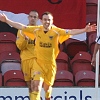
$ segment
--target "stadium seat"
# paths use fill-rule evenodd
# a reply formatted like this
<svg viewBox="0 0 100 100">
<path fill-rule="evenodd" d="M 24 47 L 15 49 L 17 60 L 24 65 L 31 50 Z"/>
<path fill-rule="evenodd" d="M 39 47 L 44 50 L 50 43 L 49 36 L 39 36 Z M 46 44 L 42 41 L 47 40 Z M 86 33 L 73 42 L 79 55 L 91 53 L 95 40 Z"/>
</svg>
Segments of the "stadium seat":
<svg viewBox="0 0 100 100">
<path fill-rule="evenodd" d="M 86 16 L 86 23 L 96 24 L 97 22 L 97 15 L 95 14 L 89 14 L 87 15 Z"/>
<path fill-rule="evenodd" d="M 57 72 L 54 84 L 53 86 L 56 87 L 63 87 L 70 86 L 74 86 L 73 78 L 73 74 L 71 72 L 63 70 L 59 71 L 57 71 Z"/>
<path fill-rule="evenodd" d="M 86 0 L 86 14 L 97 14 L 97 12 L 98 0 Z"/>
<path fill-rule="evenodd" d="M 2 86 L 2 73 L 0 73 L 0 86 Z"/>
<path fill-rule="evenodd" d="M 9 70 L 21 70 L 20 60 L 20 56 L 19 53 L 15 52 L 11 52 L 7 51 L 0 54 L 0 68 L 2 72 L 2 74 L 3 76 L 5 72 Z"/>
<path fill-rule="evenodd" d="M 96 42 L 95 42 L 97 34 L 95 33 L 93 34 L 91 34 L 88 39 L 88 44 L 90 53 L 93 54 L 94 50 L 94 47 Z"/>
<path fill-rule="evenodd" d="M 92 3 L 97 4 L 98 2 L 98 0 L 86 0 L 86 3 Z"/>
<path fill-rule="evenodd" d="M 87 87 L 93 86 L 94 88 L 95 84 L 95 73 L 92 71 L 80 71 L 76 73 L 75 78 L 75 82 L 76 86 L 85 86 L 83 87 L 87 86 L 85 87 L 89 86 Z"/>
<path fill-rule="evenodd" d="M 27 86 L 25 80 L 24 82 L 24 77 L 22 71 L 18 70 L 12 70 L 8 71 L 3 75 L 4 79 L 4 86 L 7 86 L 10 87 L 8 86 L 13 87 L 26 86 Z"/>
<path fill-rule="evenodd" d="M 57 55 L 56 61 L 59 62 L 68 63 L 69 58 L 67 54 L 64 52 L 59 52 L 58 57 Z"/>
<path fill-rule="evenodd" d="M 74 39 L 70 39 L 72 38 L 68 39 L 69 40 L 65 41 L 65 51 L 71 59 L 76 55 L 74 54 L 76 54 L 80 51 L 88 51 L 88 46 L 86 42 L 87 41 L 81 41 Z"/>
<path fill-rule="evenodd" d="M 91 65 L 91 55 L 87 52 L 80 51 L 80 52 L 76 54 L 72 60 L 70 61 L 71 67 L 73 74 L 74 76 L 78 71 L 87 70 L 91 71 L 93 68 Z"/>
<path fill-rule="evenodd" d="M 65 45 L 64 41 L 62 44 L 59 44 L 59 49 L 60 51 L 64 51 Z"/>
<path fill-rule="evenodd" d="M 60 52 L 57 57 L 56 60 L 57 66 L 57 70 L 68 70 L 69 68 L 69 59 L 68 55 L 64 52 L 60 51 Z"/>
<path fill-rule="evenodd" d="M 13 33 L 9 32 L 0 32 L 0 41 L 9 41 L 16 42 L 16 37 Z"/>
<path fill-rule="evenodd" d="M 2 75 L 6 74 L 4 73 L 10 70 L 21 70 L 21 66 L 20 63 L 16 62 L 5 62 L 1 64 L 1 67 Z"/>
<path fill-rule="evenodd" d="M 18 51 L 17 47 L 15 41 L 16 43 L 16 36 L 13 34 L 9 32 L 0 32 L 0 45 L 1 49 L 0 47 L 0 53 L 4 52 L 5 51 Z"/>
<path fill-rule="evenodd" d="M 64 70 L 69 70 L 69 68 L 67 67 L 69 67 L 67 63 L 59 62 L 57 62 L 57 71 Z"/>
</svg>

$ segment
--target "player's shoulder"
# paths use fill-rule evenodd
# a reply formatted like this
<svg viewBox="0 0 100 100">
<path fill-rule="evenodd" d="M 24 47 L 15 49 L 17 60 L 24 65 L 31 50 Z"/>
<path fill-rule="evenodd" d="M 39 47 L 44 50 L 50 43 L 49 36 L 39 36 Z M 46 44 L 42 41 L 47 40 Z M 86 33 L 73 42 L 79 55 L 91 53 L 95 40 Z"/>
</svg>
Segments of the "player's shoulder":
<svg viewBox="0 0 100 100">
<path fill-rule="evenodd" d="M 43 30 L 43 25 L 38 25 L 36 26 L 34 31 Z"/>
<path fill-rule="evenodd" d="M 53 24 L 52 29 L 59 32 L 59 31 L 63 29 L 58 27 L 54 25 Z"/>
</svg>

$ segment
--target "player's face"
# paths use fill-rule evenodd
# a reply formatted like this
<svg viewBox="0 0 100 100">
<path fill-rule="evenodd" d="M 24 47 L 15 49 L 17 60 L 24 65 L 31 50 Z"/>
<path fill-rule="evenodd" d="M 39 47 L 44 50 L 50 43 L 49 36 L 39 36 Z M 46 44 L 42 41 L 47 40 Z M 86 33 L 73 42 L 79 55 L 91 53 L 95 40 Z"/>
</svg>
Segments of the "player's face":
<svg viewBox="0 0 100 100">
<path fill-rule="evenodd" d="M 38 13 L 34 12 L 30 12 L 28 17 L 29 23 L 29 25 L 36 25 L 36 24 L 38 20 Z"/>
<path fill-rule="evenodd" d="M 49 30 L 51 27 L 53 23 L 53 16 L 49 14 L 50 15 L 43 15 L 42 18 L 42 23 L 45 30 Z"/>
</svg>

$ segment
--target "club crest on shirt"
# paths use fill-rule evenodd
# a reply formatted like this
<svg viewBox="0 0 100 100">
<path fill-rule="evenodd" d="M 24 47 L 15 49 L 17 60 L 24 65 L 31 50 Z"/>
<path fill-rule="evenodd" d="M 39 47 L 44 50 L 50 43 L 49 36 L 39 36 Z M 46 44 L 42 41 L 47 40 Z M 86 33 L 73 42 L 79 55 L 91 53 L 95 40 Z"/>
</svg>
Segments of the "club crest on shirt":
<svg viewBox="0 0 100 100">
<path fill-rule="evenodd" d="M 54 39 L 53 38 L 53 36 L 49 36 L 50 40 Z"/>
</svg>

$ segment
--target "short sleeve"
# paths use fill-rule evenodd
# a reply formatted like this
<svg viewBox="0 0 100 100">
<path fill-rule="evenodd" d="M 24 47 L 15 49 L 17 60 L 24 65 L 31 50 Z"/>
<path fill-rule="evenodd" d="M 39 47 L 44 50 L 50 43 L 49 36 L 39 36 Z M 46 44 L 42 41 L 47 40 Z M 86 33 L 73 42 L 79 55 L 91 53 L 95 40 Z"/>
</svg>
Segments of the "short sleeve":
<svg viewBox="0 0 100 100">
<path fill-rule="evenodd" d="M 60 44 L 64 42 L 64 41 L 68 39 L 73 35 L 70 34 L 71 30 L 66 29 L 62 29 L 61 31 L 60 29 L 59 41 Z"/>
</svg>

